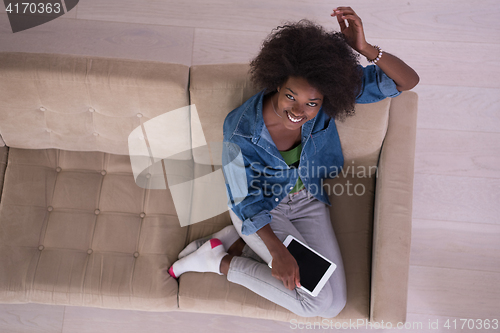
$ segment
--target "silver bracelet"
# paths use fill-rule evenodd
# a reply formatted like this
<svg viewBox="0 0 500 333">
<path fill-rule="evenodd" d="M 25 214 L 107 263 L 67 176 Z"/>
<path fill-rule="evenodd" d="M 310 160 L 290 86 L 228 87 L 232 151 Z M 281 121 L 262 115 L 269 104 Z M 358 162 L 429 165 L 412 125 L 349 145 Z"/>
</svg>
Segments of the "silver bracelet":
<svg viewBox="0 0 500 333">
<path fill-rule="evenodd" d="M 367 60 L 369 63 L 376 64 L 378 60 L 379 61 L 382 56 L 382 52 L 383 52 L 381 48 L 377 45 L 372 46 L 377 49 L 379 51 L 378 55 L 375 59 L 371 60 L 367 58 Z"/>
</svg>

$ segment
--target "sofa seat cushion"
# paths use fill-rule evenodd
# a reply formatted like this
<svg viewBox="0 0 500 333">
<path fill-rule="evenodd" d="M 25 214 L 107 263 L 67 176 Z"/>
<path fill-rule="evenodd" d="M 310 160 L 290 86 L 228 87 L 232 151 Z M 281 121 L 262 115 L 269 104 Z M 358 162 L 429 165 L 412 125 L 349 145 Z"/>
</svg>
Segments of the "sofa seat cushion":
<svg viewBox="0 0 500 333">
<path fill-rule="evenodd" d="M 76 152 L 53 149 L 33 150 L 10 148 L 0 211 L 0 301 L 4 303 L 38 303 L 154 311 L 164 311 L 177 309 L 178 283 L 168 275 L 167 270 L 184 246 L 188 228 L 181 229 L 169 191 L 144 189 L 135 184 L 129 156 L 95 152 Z"/>
</svg>

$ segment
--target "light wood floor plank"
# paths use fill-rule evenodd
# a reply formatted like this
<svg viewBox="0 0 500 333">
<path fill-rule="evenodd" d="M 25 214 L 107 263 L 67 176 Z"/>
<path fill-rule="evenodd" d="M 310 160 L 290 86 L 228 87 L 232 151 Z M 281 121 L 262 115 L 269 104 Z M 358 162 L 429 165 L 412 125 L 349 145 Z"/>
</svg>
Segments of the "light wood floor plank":
<svg viewBox="0 0 500 333">
<path fill-rule="evenodd" d="M 419 95 L 418 104 L 418 129 L 424 128 L 433 129 L 460 130 L 479 132 L 500 132 L 500 89 L 465 86 L 461 87 L 457 86 L 429 85 L 420 83 L 412 90 Z"/>
<path fill-rule="evenodd" d="M 249 63 L 251 59 L 257 55 L 260 49 L 262 42 L 267 35 L 267 33 L 248 31 L 220 30 L 195 28 L 195 32 L 193 52 L 193 65 L 208 64 L 239 63 Z"/>
<path fill-rule="evenodd" d="M 500 273 L 460 269 L 456 269 L 411 265 L 410 270 L 408 298 L 408 312 L 476 319 L 491 319 L 496 318 L 500 320 L 500 308 L 497 303 L 500 298 L 500 286 L 498 282 L 500 278 Z"/>
<path fill-rule="evenodd" d="M 281 332 L 285 330 L 289 327 L 289 323 L 269 320 L 244 318 L 241 317 L 182 312 L 181 311 L 167 312 L 155 312 L 120 310 L 104 309 L 85 307 L 70 307 L 66 307 L 63 333 L 92 333 L 96 332 L 117 333 L 130 333 L 143 332 L 152 333 L 178 332 L 187 333 L 198 333 L 202 331 L 212 331 L 232 333 L 237 332 L 249 332 L 248 328 L 256 332 Z"/>
<path fill-rule="evenodd" d="M 453 325 L 453 320 L 456 320 L 457 323 L 461 322 L 459 317 L 442 316 L 440 315 L 434 315 L 415 313 L 409 312 L 407 315 L 407 320 L 404 326 L 404 328 L 401 332 L 408 333 L 420 333 L 424 332 L 441 333 L 451 332 L 456 333 L 463 332 L 459 326 L 456 329 Z M 451 325 L 449 327 L 445 327 L 446 322 Z M 400 332 L 398 329 L 397 332 Z"/>
<path fill-rule="evenodd" d="M 442 174 L 451 176 L 482 177 L 500 178 L 500 133 L 489 133 L 424 129 L 418 129 L 417 132 L 415 162 L 415 172 L 422 173 Z"/>
<path fill-rule="evenodd" d="M 500 82 L 496 79 L 500 73 L 500 68 L 494 55 L 500 53 L 500 43 L 482 44 L 463 42 L 443 42 L 373 38 L 366 38 L 371 45 L 379 45 L 383 50 L 400 58 L 417 72 L 420 78 L 419 85 L 442 85 L 458 87 L 500 88 Z"/>
<path fill-rule="evenodd" d="M 418 73 L 420 78 L 420 84 L 431 85 L 466 86 L 471 86 L 489 88 L 500 88 L 500 84 L 497 79 L 500 75 L 500 66 L 496 66 L 497 61 L 494 54 L 500 54 L 500 44 L 481 44 L 481 48 L 476 48 L 476 44 L 471 43 L 419 41 L 409 40 L 405 41 L 394 39 L 369 38 L 368 42 L 374 45 L 379 45 L 383 50 L 396 56 L 404 61 Z M 201 64 L 241 62 L 256 55 L 264 38 L 268 34 L 210 29 L 197 29 L 193 56 L 195 64 Z M 365 57 L 360 56 L 360 63 L 365 66 L 368 64 Z M 415 53 L 415 49 L 432 51 Z M 491 102 L 489 100 L 480 104 Z M 422 95 L 423 100 L 426 95 Z"/>
<path fill-rule="evenodd" d="M 437 175 L 421 173 L 415 173 L 414 177 L 413 218 L 434 220 L 455 221 L 500 224 L 500 179 L 454 176 Z"/>
<path fill-rule="evenodd" d="M 192 28 L 160 26 L 70 19 L 60 18 L 31 29 L 13 34 L 6 15 L 0 15 L 0 51 L 5 51 L 83 55 L 128 59 L 158 61 L 191 65 L 191 60 L 194 31 Z"/>
<path fill-rule="evenodd" d="M 40 304 L 29 304 L 0 304 L 0 332 L 5 333 L 62 333 L 64 310 L 64 306 L 60 306 Z"/>
<path fill-rule="evenodd" d="M 334 7 L 343 5 L 352 7 L 364 22 L 367 37 L 380 37 L 404 40 L 425 40 L 485 43 L 500 42 L 498 35 L 500 24 L 497 18 L 500 13 L 500 7 L 495 0 L 476 0 L 473 7 L 468 0 L 445 0 L 437 2 L 432 0 L 401 1 L 391 0 L 380 2 L 371 2 L 363 0 L 355 0 L 345 4 L 336 4 L 326 0 L 312 2 L 279 0 L 275 1 L 257 0 L 248 1 L 214 0 L 208 2 L 201 0 L 193 0 L 184 2 L 160 1 L 139 2 L 131 0 L 120 1 L 120 6 L 115 6 L 113 2 L 97 0 L 87 0 L 80 3 L 77 17 L 82 19 L 191 27 L 230 30 L 259 31 L 265 32 L 287 20 L 312 19 L 323 25 L 331 25 L 333 29 L 338 29 L 338 23 L 329 16 Z M 490 34 L 497 31 L 496 40 L 492 41 Z"/>
<path fill-rule="evenodd" d="M 410 261 L 411 265 L 462 269 L 482 271 L 488 271 L 500 273 L 500 225 L 472 223 L 465 222 L 413 219 L 412 226 L 412 239 Z"/>
<path fill-rule="evenodd" d="M 131 333 L 141 332 L 144 327 L 148 327 L 148 333 L 165 332 L 168 327 L 168 332 L 196 333 L 207 330 L 230 333 L 237 332 L 253 332 L 257 333 L 274 332 L 285 332 L 308 331 L 303 322 L 285 322 L 255 319 L 233 316 L 215 315 L 199 313 L 177 312 L 160 313 L 75 307 L 67 307 L 63 333 L 88 333 L 92 332 L 121 333 Z M 398 332 L 410 333 L 422 332 L 418 327 L 429 328 L 429 321 L 433 323 L 437 320 L 443 323 L 451 317 L 409 313 L 407 319 L 406 329 L 398 330 Z M 352 329 L 338 329 L 327 321 L 320 323 L 310 331 L 319 332 L 352 332 Z M 387 327 L 379 323 L 373 323 L 373 327 L 366 323 L 354 331 L 361 333 L 371 332 L 378 327 Z M 441 327 L 437 330 L 432 332 L 460 332 L 460 330 L 445 330 Z M 389 329 L 379 329 L 375 331 L 384 333 L 393 331 Z"/>
</svg>

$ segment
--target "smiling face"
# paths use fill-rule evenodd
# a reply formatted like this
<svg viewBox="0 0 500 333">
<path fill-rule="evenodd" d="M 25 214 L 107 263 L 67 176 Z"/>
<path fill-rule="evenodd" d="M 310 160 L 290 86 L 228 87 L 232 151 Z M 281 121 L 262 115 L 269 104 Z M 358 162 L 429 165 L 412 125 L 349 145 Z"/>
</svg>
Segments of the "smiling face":
<svg viewBox="0 0 500 333">
<path fill-rule="evenodd" d="M 273 96 L 272 100 L 277 113 L 281 116 L 284 127 L 290 130 L 295 130 L 299 128 L 307 121 L 314 118 L 320 110 L 324 96 L 315 88 L 310 85 L 307 80 L 301 77 L 294 77 L 290 76 L 286 82 L 280 87 L 278 89 L 277 97 Z"/>
</svg>

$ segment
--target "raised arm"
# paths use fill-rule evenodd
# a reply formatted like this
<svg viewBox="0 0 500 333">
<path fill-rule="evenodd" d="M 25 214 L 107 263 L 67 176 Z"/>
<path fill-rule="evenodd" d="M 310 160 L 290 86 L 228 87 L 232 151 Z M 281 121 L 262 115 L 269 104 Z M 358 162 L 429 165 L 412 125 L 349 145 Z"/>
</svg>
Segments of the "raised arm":
<svg viewBox="0 0 500 333">
<path fill-rule="evenodd" d="M 396 84 L 396 88 L 400 91 L 409 90 L 416 86 L 419 81 L 419 77 L 415 71 L 399 58 L 385 51 L 384 50 L 381 58 L 377 61 L 376 65 L 380 67 L 386 75 L 390 77 Z M 369 59 L 375 59 L 378 54 L 378 50 L 370 44 L 366 42 L 366 46 L 358 52 L 360 53 Z"/>
<path fill-rule="evenodd" d="M 375 59 L 378 54 L 378 50 L 366 41 L 361 19 L 354 11 L 351 7 L 336 7 L 330 16 L 336 16 L 342 33 L 345 35 L 349 45 L 358 52 L 369 59 Z M 417 85 L 419 81 L 419 77 L 417 73 L 403 61 L 387 52 L 383 51 L 382 57 L 376 63 L 384 73 L 396 83 L 396 88 L 400 91 L 409 90 Z M 346 25 L 345 20 L 348 21 L 349 26 Z"/>
</svg>

